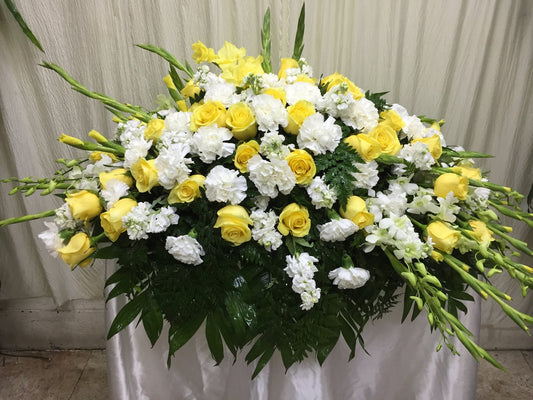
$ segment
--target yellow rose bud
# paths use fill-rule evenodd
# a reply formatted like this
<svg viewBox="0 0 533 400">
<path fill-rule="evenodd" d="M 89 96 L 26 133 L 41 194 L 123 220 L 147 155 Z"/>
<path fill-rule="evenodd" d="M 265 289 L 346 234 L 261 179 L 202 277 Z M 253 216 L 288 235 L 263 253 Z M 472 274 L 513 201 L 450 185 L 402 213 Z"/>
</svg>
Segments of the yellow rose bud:
<svg viewBox="0 0 533 400">
<path fill-rule="evenodd" d="M 306 208 L 295 203 L 291 203 L 283 209 L 279 217 L 279 223 L 277 229 L 282 235 L 286 236 L 290 233 L 295 237 L 304 237 L 309 233 L 311 226 L 311 221 L 309 217 L 309 213 Z"/>
<path fill-rule="evenodd" d="M 299 68 L 298 61 L 291 58 L 282 58 L 281 61 L 281 65 L 280 69 L 278 73 L 278 78 L 280 79 L 285 78 L 287 77 L 286 72 L 287 69 L 290 69 Z"/>
<path fill-rule="evenodd" d="M 133 179 L 127 174 L 127 170 L 123 168 L 118 168 L 108 172 L 103 172 L 99 174 L 100 183 L 103 189 L 106 189 L 106 183 L 112 179 L 116 179 L 125 183 L 130 187 L 133 185 Z"/>
<path fill-rule="evenodd" d="M 269 87 L 263 91 L 263 94 L 267 94 L 281 101 L 284 106 L 286 105 L 286 91 L 282 88 L 278 87 L 274 88 L 275 87 Z"/>
<path fill-rule="evenodd" d="M 95 130 L 91 130 L 88 134 L 88 136 L 94 139 L 98 142 L 100 143 L 104 143 L 108 142 L 108 139 Z"/>
<path fill-rule="evenodd" d="M 394 129 L 387 125 L 380 123 L 367 135 L 378 141 L 380 145 L 382 153 L 390 155 L 395 155 L 402 147 L 399 141 L 398 136 L 394 130 Z"/>
<path fill-rule="evenodd" d="M 249 106 L 246 103 L 241 102 L 233 104 L 229 107 L 226 113 L 226 126 L 230 128 L 234 137 L 238 140 L 247 140 L 253 137 L 257 134 L 257 124 L 253 113 Z"/>
<path fill-rule="evenodd" d="M 473 232 L 469 232 L 471 236 L 473 236 L 475 240 L 482 244 L 488 245 L 491 241 L 494 241 L 493 232 L 490 230 L 488 228 L 484 222 L 477 220 L 469 220 L 469 224 L 472 228 Z"/>
<path fill-rule="evenodd" d="M 200 93 L 201 89 L 195 84 L 193 79 L 192 79 L 187 82 L 185 86 L 181 91 L 180 93 L 185 97 L 190 97 L 190 98 L 194 97 Z"/>
<path fill-rule="evenodd" d="M 364 95 L 356 85 L 350 80 L 337 72 L 326 77 L 322 79 L 322 83 L 327 85 L 327 91 L 331 90 L 334 86 L 339 85 L 343 83 L 346 83 L 348 87 L 348 90 L 353 96 L 356 100 L 364 97 Z"/>
<path fill-rule="evenodd" d="M 66 201 L 71 211 L 72 216 L 76 219 L 85 221 L 93 218 L 100 214 L 102 208 L 99 197 L 93 193 L 86 190 L 83 190 L 78 192 L 67 194 Z"/>
<path fill-rule="evenodd" d="M 235 152 L 234 163 L 235 167 L 242 173 L 248 172 L 247 165 L 248 161 L 255 155 L 259 153 L 260 147 L 258 143 L 254 140 L 244 143 L 240 144 L 237 148 Z"/>
<path fill-rule="evenodd" d="M 248 225 L 252 225 L 253 221 L 249 217 L 248 213 L 242 206 L 236 205 L 230 205 L 221 209 L 217 212 L 218 218 L 213 228 L 221 228 L 221 234 L 222 238 L 236 246 L 251 240 L 251 231 Z"/>
<path fill-rule="evenodd" d="M 57 139 L 62 143 L 66 143 L 64 144 L 70 145 L 76 147 L 84 146 L 85 145 L 84 142 L 79 139 L 68 135 L 63 134 Z"/>
<path fill-rule="evenodd" d="M 197 131 L 199 127 L 208 126 L 216 123 L 220 127 L 226 127 L 226 110 L 222 103 L 218 101 L 207 101 L 207 102 L 195 108 L 192 113 L 190 127 L 191 131 Z"/>
<path fill-rule="evenodd" d="M 117 162 L 118 160 L 118 158 L 114 154 L 106 152 L 96 151 L 92 151 L 89 157 L 89 158 L 92 162 L 96 162 L 101 160 L 103 155 L 105 155 L 111 158 L 112 162 Z"/>
<path fill-rule="evenodd" d="M 454 173 L 445 173 L 440 176 L 435 180 L 434 187 L 434 191 L 435 195 L 439 197 L 446 198 L 449 192 L 453 192 L 453 195 L 457 198 L 461 200 L 466 199 L 468 192 L 468 178 L 458 175 Z"/>
<path fill-rule="evenodd" d="M 442 154 L 442 149 L 441 140 L 438 134 L 436 134 L 431 137 L 414 139 L 412 142 L 413 143 L 417 142 L 421 142 L 427 145 L 431 154 L 434 159 L 434 160 L 438 160 Z"/>
<path fill-rule="evenodd" d="M 64 262 L 68 264 L 72 268 L 79 264 L 82 267 L 84 267 L 91 263 L 92 259 L 88 258 L 96 249 L 90 245 L 90 239 L 85 233 L 81 232 L 72 236 L 68 244 L 64 247 L 57 250 Z"/>
<path fill-rule="evenodd" d="M 122 219 L 125 216 L 130 212 L 133 207 L 137 206 L 137 202 L 135 200 L 128 198 L 118 199 L 109 210 L 101 214 L 100 217 L 101 225 L 106 235 L 111 241 L 115 242 L 123 231 L 127 231 L 123 224 Z"/>
<path fill-rule="evenodd" d="M 173 81 L 171 76 L 169 75 L 168 75 L 163 78 L 163 80 L 164 82 L 167 87 L 167 88 L 177 90 L 177 89 Z"/>
<path fill-rule="evenodd" d="M 316 167 L 313 158 L 307 151 L 300 149 L 296 149 L 289 154 L 286 158 L 289 166 L 295 175 L 296 177 L 296 182 L 301 185 L 305 185 L 310 184 L 314 177 L 316 173 Z"/>
<path fill-rule="evenodd" d="M 474 168 L 466 166 L 457 166 L 452 168 L 452 170 L 469 179 L 477 180 L 481 180 L 482 176 L 479 168 Z"/>
<path fill-rule="evenodd" d="M 345 142 L 355 149 L 362 158 L 367 162 L 369 162 L 374 159 L 380 156 L 382 152 L 380 143 L 375 139 L 366 134 L 358 134 L 349 136 L 345 140 Z"/>
<path fill-rule="evenodd" d="M 169 204 L 180 203 L 191 203 L 196 199 L 201 197 L 201 192 L 199 188 L 204 186 L 205 176 L 201 175 L 193 175 L 179 184 L 176 184 L 170 192 L 167 200 Z"/>
<path fill-rule="evenodd" d="M 380 116 L 383 120 L 381 123 L 388 125 L 396 132 L 402 129 L 405 125 L 405 123 L 398 113 L 395 110 L 389 109 L 381 112 Z"/>
<path fill-rule="evenodd" d="M 434 221 L 427 226 L 427 232 L 432 241 L 434 247 L 448 254 L 452 253 L 454 248 L 461 236 L 460 232 L 451 228 L 448 224 L 440 221 Z"/>
<path fill-rule="evenodd" d="M 136 182 L 136 186 L 138 191 L 142 193 L 150 191 L 154 186 L 158 185 L 158 172 L 155 166 L 155 159 L 149 160 L 148 161 L 143 158 L 140 158 L 139 161 L 131 166 L 131 173 Z"/>
<path fill-rule="evenodd" d="M 144 136 L 147 140 L 151 140 L 155 143 L 156 142 L 161 138 L 163 129 L 165 128 L 165 124 L 163 120 L 156 118 L 155 119 L 151 119 L 147 125 L 144 132 Z"/>
<path fill-rule="evenodd" d="M 286 128 L 284 128 L 286 132 L 294 135 L 298 134 L 302 124 L 307 117 L 316 113 L 315 108 L 313 104 L 305 100 L 299 100 L 294 105 L 287 107 L 288 115 L 288 124 Z"/>
<path fill-rule="evenodd" d="M 210 62 L 216 58 L 214 51 L 214 49 L 206 47 L 202 42 L 198 41 L 192 45 L 193 52 L 192 57 L 194 61 L 198 64 L 205 62 Z"/>
<path fill-rule="evenodd" d="M 367 211 L 366 203 L 363 199 L 358 196 L 352 196 L 348 199 L 345 209 L 341 208 L 339 211 L 340 215 L 344 218 L 349 219 L 357 225 L 361 230 L 365 227 L 373 224 L 374 220 L 374 215 Z"/>
</svg>

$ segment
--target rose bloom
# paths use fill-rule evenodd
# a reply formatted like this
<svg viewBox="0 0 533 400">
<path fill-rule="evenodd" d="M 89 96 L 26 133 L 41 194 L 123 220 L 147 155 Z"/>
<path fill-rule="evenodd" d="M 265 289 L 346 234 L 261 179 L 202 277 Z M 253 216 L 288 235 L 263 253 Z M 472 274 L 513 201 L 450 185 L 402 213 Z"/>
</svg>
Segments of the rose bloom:
<svg viewBox="0 0 533 400">
<path fill-rule="evenodd" d="M 292 69 L 299 68 L 298 61 L 291 58 L 281 58 L 281 64 L 280 69 L 278 73 L 278 78 L 280 79 L 285 78 L 287 77 L 286 72 L 287 69 Z"/>
<path fill-rule="evenodd" d="M 107 237 L 112 241 L 116 241 L 122 232 L 127 231 L 123 224 L 122 218 L 128 214 L 133 207 L 137 206 L 137 202 L 135 200 L 128 198 L 123 198 L 114 203 L 114 205 L 106 212 L 100 214 L 101 225 Z"/>
<path fill-rule="evenodd" d="M 348 136 L 345 140 L 345 142 L 355 149 L 358 153 L 364 160 L 364 161 L 369 162 L 374 159 L 380 156 L 382 152 L 380 143 L 375 139 L 366 134 L 359 134 Z"/>
<path fill-rule="evenodd" d="M 437 134 L 433 135 L 433 136 L 425 138 L 420 138 L 414 139 L 411 143 L 417 142 L 421 142 L 426 144 L 428 147 L 431 154 L 434 159 L 434 160 L 438 160 L 442 154 L 442 148 L 440 136 Z"/>
<path fill-rule="evenodd" d="M 79 220 L 85 221 L 93 218 L 100 214 L 102 208 L 99 197 L 93 193 L 86 190 L 83 190 L 78 192 L 67 194 L 66 202 L 70 209 L 72 215 L 74 219 Z"/>
<path fill-rule="evenodd" d="M 283 105 L 286 105 L 287 101 L 286 96 L 286 92 L 283 88 L 279 87 L 270 87 L 265 89 L 262 93 L 263 94 L 267 94 L 281 101 Z"/>
<path fill-rule="evenodd" d="M 309 116 L 315 113 L 315 109 L 314 105 L 310 102 L 305 100 L 298 100 L 294 105 L 287 107 L 288 115 L 288 124 L 285 130 L 288 133 L 295 135 L 297 135 L 304 120 Z"/>
<path fill-rule="evenodd" d="M 388 109 L 381 112 L 380 116 L 383 120 L 381 123 L 388 125 L 395 131 L 399 131 L 401 129 L 405 126 L 405 122 L 402 119 L 398 112 L 392 109 Z"/>
<path fill-rule="evenodd" d="M 240 144 L 237 148 L 235 152 L 234 163 L 235 167 L 242 173 L 248 172 L 247 164 L 250 159 L 254 156 L 259 153 L 260 149 L 259 145 L 254 139 L 245 143 Z"/>
<path fill-rule="evenodd" d="M 492 231 L 488 229 L 487 225 L 483 222 L 478 220 L 469 220 L 469 224 L 472 228 L 473 232 L 469 232 L 474 239 L 480 243 L 484 244 L 488 244 L 492 241 L 494 241 L 493 235 Z"/>
<path fill-rule="evenodd" d="M 201 197 L 200 187 L 204 187 L 205 176 L 201 175 L 193 175 L 178 184 L 176 184 L 170 192 L 167 200 L 169 204 L 180 203 L 191 203 L 196 199 Z"/>
<path fill-rule="evenodd" d="M 226 110 L 222 103 L 218 101 L 208 101 L 203 104 L 195 108 L 192 114 L 191 118 L 190 131 L 197 131 L 199 127 L 208 126 L 214 124 L 218 125 L 218 127 L 226 127 Z"/>
<path fill-rule="evenodd" d="M 163 130 L 165 129 L 165 124 L 163 120 L 156 118 L 151 120 L 150 120 L 146 127 L 144 132 L 144 136 L 147 140 L 151 140 L 154 142 L 156 142 L 161 138 Z"/>
<path fill-rule="evenodd" d="M 364 95 L 358 87 L 350 80 L 337 72 L 322 79 L 322 83 L 327 84 L 327 89 L 328 91 L 339 84 L 346 83 L 348 87 L 348 91 L 352 94 L 354 99 L 356 100 L 364 97 Z"/>
<path fill-rule="evenodd" d="M 394 129 L 387 125 L 379 123 L 368 135 L 378 141 L 380 145 L 382 153 L 390 155 L 395 155 L 402 147 L 399 141 L 398 136 L 394 130 Z"/>
<path fill-rule="evenodd" d="M 286 158 L 289 166 L 295 175 L 297 184 L 306 185 L 311 183 L 316 173 L 316 167 L 312 156 L 304 150 L 296 149 L 289 154 Z"/>
<path fill-rule="evenodd" d="M 108 172 L 103 172 L 99 174 L 99 178 L 100 184 L 104 190 L 106 187 L 106 183 L 111 180 L 115 179 L 120 181 L 131 187 L 133 183 L 133 179 L 127 174 L 127 170 L 123 168 L 118 168 Z"/>
<path fill-rule="evenodd" d="M 457 166 L 452 168 L 452 170 L 458 173 L 467 178 L 474 180 L 481 180 L 482 178 L 479 168 L 475 168 L 464 166 Z"/>
<path fill-rule="evenodd" d="M 365 201 L 361 198 L 357 196 L 351 196 L 348 200 L 345 208 L 339 210 L 340 215 L 344 218 L 349 219 L 357 225 L 360 230 L 374 223 L 374 215 L 368 212 Z"/>
<path fill-rule="evenodd" d="M 441 221 L 434 221 L 427 226 L 427 232 L 432 241 L 434 247 L 446 253 L 450 254 L 453 250 L 458 241 L 461 236 L 460 232 L 451 228 L 448 224 Z"/>
<path fill-rule="evenodd" d="M 252 111 L 248 105 L 242 102 L 238 102 L 230 106 L 226 113 L 226 126 L 231 129 L 233 136 L 238 140 L 247 140 L 257 135 L 257 124 Z"/>
<path fill-rule="evenodd" d="M 468 178 L 458 175 L 454 173 L 444 173 L 437 178 L 434 183 L 434 191 L 435 195 L 439 197 L 446 198 L 449 192 L 453 192 L 453 196 L 461 200 L 466 199 L 468 192 Z"/>
<path fill-rule="evenodd" d="M 229 205 L 224 207 L 217 212 L 218 218 L 213 228 L 221 228 L 221 234 L 222 238 L 236 246 L 251 240 L 251 231 L 248 225 L 252 225 L 253 223 L 247 212 L 242 206 L 236 205 Z"/>
<path fill-rule="evenodd" d="M 90 239 L 84 232 L 80 232 L 73 236 L 72 236 L 67 246 L 64 247 L 57 250 L 64 262 L 68 264 L 72 268 L 79 264 L 82 267 L 84 267 L 91 263 L 92 259 L 88 258 L 96 249 L 90 245 Z"/>
<path fill-rule="evenodd" d="M 140 158 L 139 161 L 131 166 L 131 173 L 136 182 L 136 186 L 139 192 L 143 193 L 145 192 L 149 192 L 154 186 L 158 185 L 158 172 L 155 166 L 155 159 L 149 160 L 143 159 L 145 158 Z"/>
<path fill-rule="evenodd" d="M 307 209 L 295 203 L 291 203 L 284 208 L 279 216 L 279 223 L 277 228 L 282 235 L 286 236 L 290 233 L 295 237 L 304 237 L 309 233 L 311 226 L 311 221 L 309 217 L 309 213 Z"/>
</svg>

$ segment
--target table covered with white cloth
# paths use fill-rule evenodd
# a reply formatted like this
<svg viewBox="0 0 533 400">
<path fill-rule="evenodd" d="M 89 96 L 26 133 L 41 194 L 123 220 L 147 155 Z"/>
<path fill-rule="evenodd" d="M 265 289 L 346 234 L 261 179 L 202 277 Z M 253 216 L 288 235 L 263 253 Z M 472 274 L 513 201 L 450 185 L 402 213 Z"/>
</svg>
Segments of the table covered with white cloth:
<svg viewBox="0 0 533 400">
<path fill-rule="evenodd" d="M 413 323 L 409 319 L 400 325 L 403 305 L 399 304 L 381 319 L 366 325 L 364 331 L 365 351 L 359 346 L 355 358 L 348 362 L 349 350 L 341 336 L 336 346 L 321 367 L 314 356 L 285 370 L 279 353 L 275 352 L 270 362 L 255 379 L 251 381 L 256 362 L 249 365 L 244 361 L 245 351 L 238 354 L 237 361 L 228 350 L 224 359 L 217 367 L 211 357 L 202 327 L 189 342 L 176 352 L 170 369 L 167 368 L 168 343 L 165 329 L 153 349 L 141 325 L 132 324 L 109 340 L 107 345 L 108 373 L 111 398 L 117 400 L 292 400 L 470 400 L 475 399 L 477 362 L 460 343 L 456 346 L 462 356 L 453 355 L 444 345 L 439 352 L 435 351 L 440 339 L 438 332 L 431 333 L 426 318 L 422 313 Z M 479 302 L 469 304 L 469 312 L 460 319 L 477 337 L 479 331 L 480 311 Z M 107 307 L 107 326 L 126 301 L 123 297 L 110 300 Z"/>
</svg>

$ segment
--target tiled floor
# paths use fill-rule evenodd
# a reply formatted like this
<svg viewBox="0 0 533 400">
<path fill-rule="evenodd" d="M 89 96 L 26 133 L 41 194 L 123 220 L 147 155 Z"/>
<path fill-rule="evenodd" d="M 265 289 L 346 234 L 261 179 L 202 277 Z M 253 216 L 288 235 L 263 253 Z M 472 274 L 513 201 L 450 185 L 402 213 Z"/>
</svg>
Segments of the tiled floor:
<svg viewBox="0 0 533 400">
<path fill-rule="evenodd" d="M 76 351 L 27 352 L 0 352 L 0 400 L 108 400 L 105 350 L 78 350 Z M 526 400 L 533 399 L 533 351 L 496 351 L 491 353 L 508 368 L 508 373 L 497 370 L 484 361 L 479 365 L 477 400 Z"/>
</svg>

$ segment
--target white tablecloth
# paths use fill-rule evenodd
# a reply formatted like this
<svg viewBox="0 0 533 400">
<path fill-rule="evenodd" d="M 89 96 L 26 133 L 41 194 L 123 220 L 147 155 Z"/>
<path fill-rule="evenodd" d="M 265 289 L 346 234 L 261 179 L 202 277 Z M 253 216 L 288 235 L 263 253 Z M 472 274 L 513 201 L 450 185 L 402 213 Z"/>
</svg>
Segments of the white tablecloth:
<svg viewBox="0 0 533 400">
<path fill-rule="evenodd" d="M 228 351 L 221 365 L 215 367 L 206 343 L 203 328 L 183 347 L 176 353 L 169 370 L 166 365 L 167 355 L 166 330 L 152 349 L 142 326 L 132 325 L 108 341 L 107 349 L 109 382 L 111 398 L 117 400 L 219 400 L 353 400 L 471 400 L 475 398 L 477 363 L 462 345 L 457 346 L 462 356 L 454 356 L 445 346 L 438 352 L 434 352 L 440 338 L 437 333 L 431 334 L 425 317 L 422 313 L 414 322 L 400 323 L 402 308 L 399 304 L 382 319 L 366 326 L 364 336 L 368 355 L 358 347 L 355 359 L 347 363 L 349 351 L 341 336 L 336 347 L 321 368 L 314 357 L 292 366 L 286 373 L 282 364 L 280 355 L 276 352 L 270 362 L 254 380 L 250 378 L 256 364 L 247 365 L 244 359 L 245 352 L 241 353 L 234 364 L 232 356 Z M 480 308 L 478 303 L 470 305 L 470 312 L 461 319 L 476 336 L 479 332 Z M 108 302 L 107 321 L 109 327 L 114 316 L 124 303 L 124 298 Z"/>
</svg>

